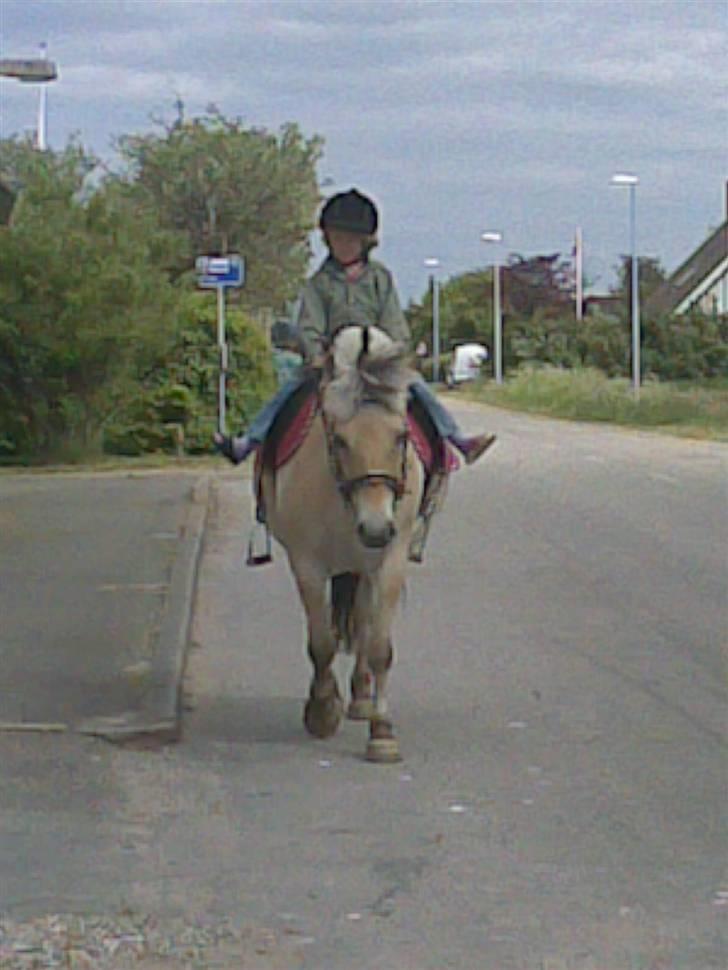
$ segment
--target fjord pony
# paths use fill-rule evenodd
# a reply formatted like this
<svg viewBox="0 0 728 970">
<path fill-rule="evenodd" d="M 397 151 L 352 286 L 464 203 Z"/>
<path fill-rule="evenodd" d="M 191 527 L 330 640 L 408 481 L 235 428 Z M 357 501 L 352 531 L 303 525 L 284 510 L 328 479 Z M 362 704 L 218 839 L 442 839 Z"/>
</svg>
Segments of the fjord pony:
<svg viewBox="0 0 728 970">
<path fill-rule="evenodd" d="M 422 497 L 423 471 L 406 432 L 408 386 L 414 375 L 406 365 L 402 349 L 377 328 L 348 327 L 339 333 L 326 365 L 319 389 L 319 408 L 305 441 L 291 459 L 278 470 L 263 469 L 261 486 L 271 532 L 285 548 L 307 618 L 309 655 L 313 665 L 313 677 L 303 719 L 309 732 L 321 738 L 334 734 L 344 711 L 332 663 L 340 643 L 356 655 L 348 716 L 371 721 L 367 757 L 374 761 L 399 761 L 399 750 L 387 712 L 386 684 L 393 657 L 391 627 L 403 588 L 411 536 Z"/>
</svg>

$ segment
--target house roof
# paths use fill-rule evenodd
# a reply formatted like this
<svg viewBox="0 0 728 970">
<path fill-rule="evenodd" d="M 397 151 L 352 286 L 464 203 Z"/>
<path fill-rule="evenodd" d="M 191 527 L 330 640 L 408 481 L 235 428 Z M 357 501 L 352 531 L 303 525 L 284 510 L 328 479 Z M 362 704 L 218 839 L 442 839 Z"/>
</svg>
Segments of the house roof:
<svg viewBox="0 0 728 970">
<path fill-rule="evenodd" d="M 705 284 L 709 283 L 728 258 L 728 219 L 725 220 L 689 258 L 678 267 L 655 291 L 646 303 L 645 311 L 654 316 L 676 312 L 681 304 L 693 302 L 700 298 Z"/>
</svg>

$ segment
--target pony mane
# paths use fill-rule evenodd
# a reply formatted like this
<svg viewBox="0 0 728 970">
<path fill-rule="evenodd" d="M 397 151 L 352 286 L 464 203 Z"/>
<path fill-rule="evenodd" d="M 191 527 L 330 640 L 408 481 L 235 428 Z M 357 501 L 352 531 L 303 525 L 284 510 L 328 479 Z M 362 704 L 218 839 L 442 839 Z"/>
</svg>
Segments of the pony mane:
<svg viewBox="0 0 728 970">
<path fill-rule="evenodd" d="M 324 409 L 335 420 L 343 423 L 351 419 L 363 404 L 376 404 L 395 414 L 404 416 L 406 412 L 408 387 L 415 375 L 407 365 L 408 357 L 405 346 L 394 341 L 383 331 L 376 327 L 349 326 L 340 331 L 334 341 L 330 357 L 331 377 L 325 388 Z"/>
</svg>

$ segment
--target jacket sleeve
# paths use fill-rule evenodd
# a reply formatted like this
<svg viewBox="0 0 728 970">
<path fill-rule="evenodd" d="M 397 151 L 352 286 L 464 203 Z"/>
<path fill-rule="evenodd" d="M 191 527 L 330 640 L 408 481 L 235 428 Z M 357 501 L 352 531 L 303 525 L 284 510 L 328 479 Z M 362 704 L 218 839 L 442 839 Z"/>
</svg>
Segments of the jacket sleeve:
<svg viewBox="0 0 728 970">
<path fill-rule="evenodd" d="M 309 280 L 302 290 L 297 325 L 302 340 L 305 359 L 309 361 L 321 356 L 324 350 L 328 329 L 326 309 L 321 295 L 313 280 Z"/>
<path fill-rule="evenodd" d="M 394 340 L 403 343 L 407 348 L 410 344 L 410 330 L 402 309 L 392 275 L 387 272 L 384 288 L 384 300 L 378 325 Z"/>
</svg>

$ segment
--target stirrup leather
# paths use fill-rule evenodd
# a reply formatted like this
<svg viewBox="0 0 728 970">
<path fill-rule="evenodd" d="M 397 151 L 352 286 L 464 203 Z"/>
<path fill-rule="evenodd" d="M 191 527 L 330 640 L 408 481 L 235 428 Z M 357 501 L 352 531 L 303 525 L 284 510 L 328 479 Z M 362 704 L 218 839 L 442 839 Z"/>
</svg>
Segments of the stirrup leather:
<svg viewBox="0 0 728 970">
<path fill-rule="evenodd" d="M 410 562 L 418 563 L 422 563 L 424 558 L 424 552 L 429 532 L 431 520 L 431 514 L 426 517 L 418 515 L 410 542 L 408 556 Z"/>
</svg>

